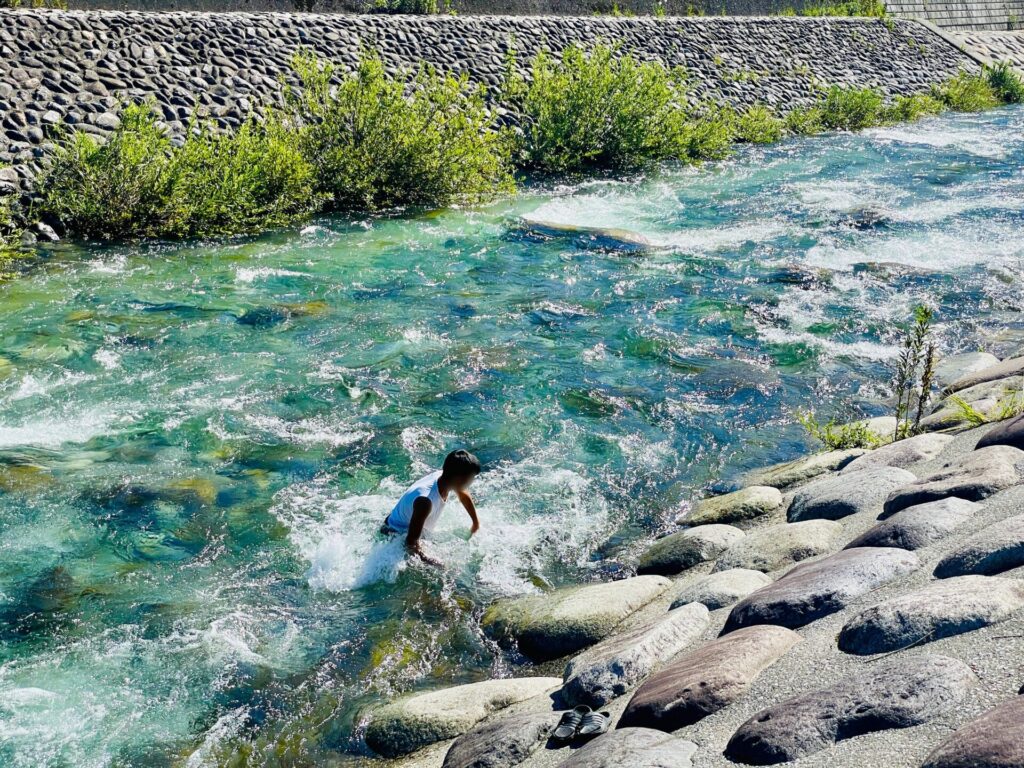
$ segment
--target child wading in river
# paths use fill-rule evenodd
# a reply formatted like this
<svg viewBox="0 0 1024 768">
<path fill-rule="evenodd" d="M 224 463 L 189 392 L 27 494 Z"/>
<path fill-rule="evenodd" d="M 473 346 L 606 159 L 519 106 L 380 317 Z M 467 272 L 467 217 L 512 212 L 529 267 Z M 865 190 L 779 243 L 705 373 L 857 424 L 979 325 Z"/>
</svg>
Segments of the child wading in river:
<svg viewBox="0 0 1024 768">
<path fill-rule="evenodd" d="M 471 519 L 470 537 L 479 530 L 480 525 L 473 499 L 468 492 L 468 488 L 481 470 L 480 462 L 475 456 L 464 450 L 456 450 L 447 456 L 440 471 L 433 472 L 420 479 L 406 490 L 386 519 L 382 531 L 387 534 L 404 534 L 406 550 L 431 565 L 439 566 L 443 564 L 426 554 L 421 547 L 421 538 L 433 531 L 450 494 L 455 493 Z"/>
</svg>

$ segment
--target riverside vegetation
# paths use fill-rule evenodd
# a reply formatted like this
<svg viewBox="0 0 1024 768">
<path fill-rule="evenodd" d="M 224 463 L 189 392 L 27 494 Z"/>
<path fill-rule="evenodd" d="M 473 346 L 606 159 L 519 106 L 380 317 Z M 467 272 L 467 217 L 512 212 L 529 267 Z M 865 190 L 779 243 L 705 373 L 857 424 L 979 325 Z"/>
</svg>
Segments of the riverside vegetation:
<svg viewBox="0 0 1024 768">
<path fill-rule="evenodd" d="M 783 117 L 760 105 L 741 112 L 720 104 L 690 102 L 684 71 L 651 61 L 641 61 L 611 45 L 598 44 L 588 49 L 569 47 L 559 61 L 541 53 L 530 62 L 530 78 L 518 77 L 511 63 L 501 93 L 491 94 L 482 86 L 424 65 L 416 72 L 391 76 L 377 57 L 366 54 L 355 72 L 339 78 L 334 66 L 306 52 L 295 55 L 293 66 L 304 88 L 286 91 L 286 108 L 254 116 L 234 132 L 215 133 L 197 118 L 182 143 L 172 143 L 149 104 L 130 104 L 122 108 L 120 126 L 105 144 L 82 132 L 62 134 L 31 211 L 0 210 L 0 231 L 12 232 L 15 219 L 50 221 L 67 235 L 101 241 L 239 234 L 292 224 L 320 211 L 372 211 L 474 204 L 511 192 L 522 176 L 641 172 L 665 161 L 690 163 L 725 158 L 734 142 L 769 143 L 788 135 L 807 135 L 916 120 L 945 110 L 974 111 L 1024 99 L 1024 81 L 1005 64 L 978 74 L 962 73 L 931 92 L 891 99 L 873 88 L 825 88 L 817 103 L 795 109 Z"/>
</svg>

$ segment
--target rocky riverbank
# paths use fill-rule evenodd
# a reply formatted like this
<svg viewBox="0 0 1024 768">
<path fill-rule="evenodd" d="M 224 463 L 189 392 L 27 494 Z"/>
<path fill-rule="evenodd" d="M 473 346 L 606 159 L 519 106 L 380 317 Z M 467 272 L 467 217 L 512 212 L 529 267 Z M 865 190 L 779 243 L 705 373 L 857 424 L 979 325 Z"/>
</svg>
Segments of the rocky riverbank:
<svg viewBox="0 0 1024 768">
<path fill-rule="evenodd" d="M 289 61 L 301 47 L 341 63 L 341 71 L 351 70 L 363 50 L 376 50 L 391 72 L 428 62 L 445 70 L 468 73 L 473 79 L 494 87 L 502 81 L 510 49 L 523 64 L 544 46 L 557 52 L 572 43 L 615 42 L 639 56 L 686 67 L 695 97 L 712 98 L 740 107 L 760 102 L 782 112 L 810 100 L 828 85 L 874 86 L 891 95 L 924 91 L 963 70 L 978 70 L 975 61 L 927 26 L 908 20 L 825 18 L 678 18 L 374 16 L 33 11 L 0 11 L 0 167 L 0 192 L 28 188 L 51 149 L 59 125 L 103 137 L 118 125 L 118 107 L 122 102 L 153 99 L 170 134 L 180 138 L 195 110 L 225 128 L 237 127 L 255 110 L 282 102 L 282 81 L 297 86 Z"/>
<path fill-rule="evenodd" d="M 534 662 L 521 668 L 535 677 L 472 684 L 398 699 L 368 715 L 367 743 L 385 754 L 413 753 L 394 764 L 402 766 L 569 768 L 706 766 L 799 761 L 806 766 L 1014 766 L 1024 764 L 1024 474 L 1024 415 L 981 426 L 967 417 L 931 421 L 942 428 L 875 449 L 825 452 L 753 474 L 745 489 L 701 503 L 679 521 L 682 529 L 658 541 L 637 560 L 645 575 L 495 603 L 482 615 L 483 632 Z M 1005 417 L 1024 386 L 1024 356 L 999 360 L 972 354 L 950 358 L 940 369 L 945 388 L 934 414 L 997 397 Z M 610 710 L 614 729 L 588 743 L 559 748 L 547 739 L 562 710 L 579 703 Z"/>
</svg>

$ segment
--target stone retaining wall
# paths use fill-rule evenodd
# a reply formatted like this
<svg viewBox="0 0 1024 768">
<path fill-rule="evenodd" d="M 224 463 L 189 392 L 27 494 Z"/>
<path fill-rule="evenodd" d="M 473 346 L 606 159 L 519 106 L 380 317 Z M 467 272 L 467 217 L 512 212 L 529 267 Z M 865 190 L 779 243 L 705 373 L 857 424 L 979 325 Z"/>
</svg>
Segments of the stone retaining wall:
<svg viewBox="0 0 1024 768">
<path fill-rule="evenodd" d="M 688 68 L 695 93 L 741 106 L 761 102 L 783 111 L 812 98 L 821 84 L 873 85 L 891 93 L 913 93 L 977 65 L 961 51 L 923 25 L 908 20 L 769 18 L 683 18 L 374 16 L 295 14 L 233 14 L 98 12 L 0 11 L 0 163 L 16 166 L 22 188 L 51 148 L 50 135 L 60 122 L 100 136 L 115 128 L 119 101 L 154 98 L 171 132 L 180 135 L 195 106 L 224 126 L 236 126 L 256 107 L 281 101 L 281 78 L 290 79 L 289 56 L 304 45 L 351 68 L 364 48 L 376 49 L 392 71 L 426 61 L 493 85 L 500 83 L 510 45 L 517 49 L 522 64 L 543 45 L 557 52 L 572 42 L 615 41 L 639 55 Z"/>
<path fill-rule="evenodd" d="M 925 19 L 944 29 L 955 30 L 990 30 L 1003 31 L 1024 28 L 1024 0 L 887 0 L 886 5 L 890 12 L 897 15 Z"/>
</svg>

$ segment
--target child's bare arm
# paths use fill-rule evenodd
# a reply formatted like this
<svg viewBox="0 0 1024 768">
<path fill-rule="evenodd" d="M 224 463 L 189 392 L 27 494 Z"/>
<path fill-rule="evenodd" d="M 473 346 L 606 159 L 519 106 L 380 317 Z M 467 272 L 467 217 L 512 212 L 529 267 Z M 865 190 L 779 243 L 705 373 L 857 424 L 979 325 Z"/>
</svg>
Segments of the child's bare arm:
<svg viewBox="0 0 1024 768">
<path fill-rule="evenodd" d="M 477 532 L 480 528 L 480 523 L 474 501 L 471 495 L 465 491 L 457 491 L 458 498 L 466 510 L 472 520 L 472 524 L 470 532 L 471 536 Z"/>
<path fill-rule="evenodd" d="M 413 507 L 413 512 L 405 542 L 405 546 L 408 551 L 430 565 L 441 566 L 442 563 L 423 552 L 420 541 L 425 523 L 432 509 L 431 501 L 427 498 L 422 497 L 415 500 Z"/>
</svg>

